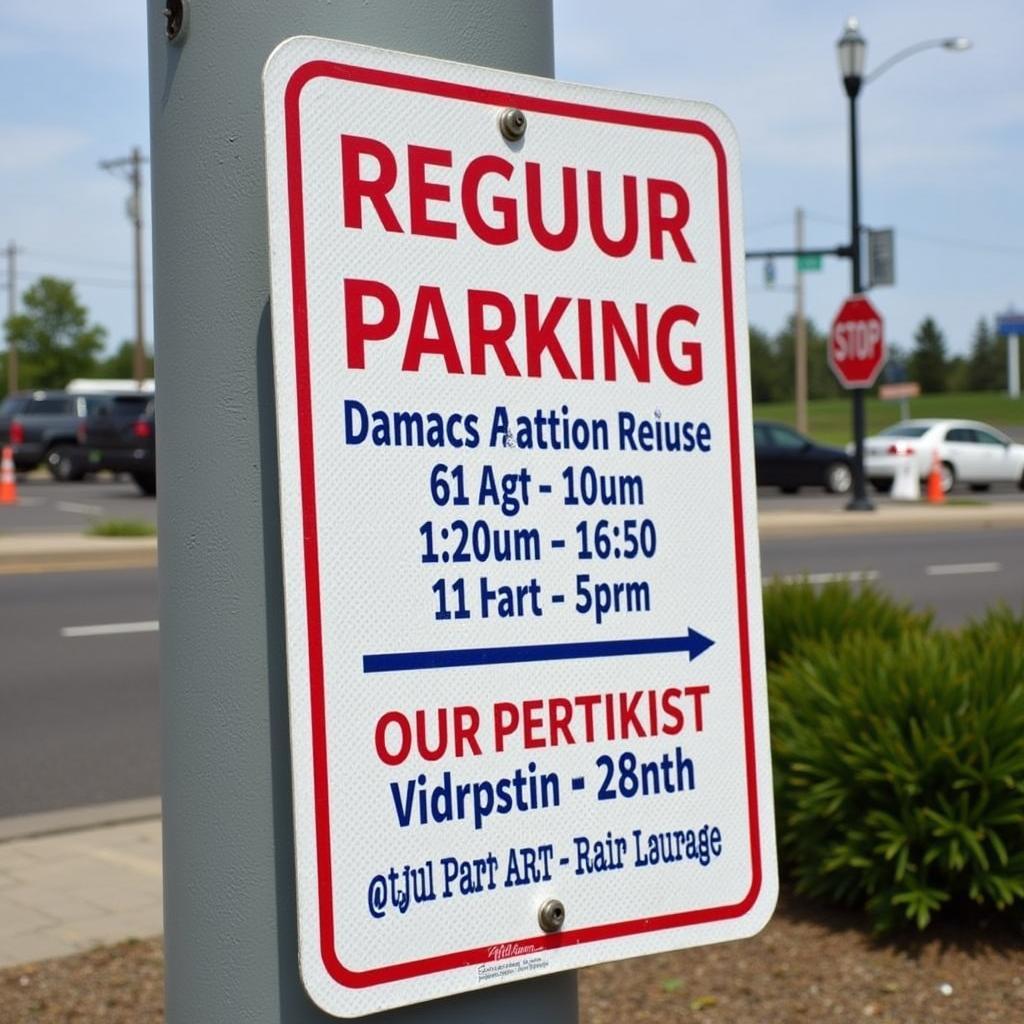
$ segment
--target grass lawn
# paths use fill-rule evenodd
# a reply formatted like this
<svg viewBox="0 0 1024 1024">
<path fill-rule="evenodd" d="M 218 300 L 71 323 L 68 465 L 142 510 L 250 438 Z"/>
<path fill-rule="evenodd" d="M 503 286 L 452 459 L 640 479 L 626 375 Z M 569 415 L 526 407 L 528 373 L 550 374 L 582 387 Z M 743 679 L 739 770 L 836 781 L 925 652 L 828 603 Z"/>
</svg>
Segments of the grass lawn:
<svg viewBox="0 0 1024 1024">
<path fill-rule="evenodd" d="M 909 401 L 910 416 L 917 418 L 959 418 L 980 420 L 1002 428 L 1024 425 L 1024 399 L 1012 399 L 1000 392 L 952 393 L 924 395 Z M 851 402 L 847 397 L 834 399 L 816 400 L 808 403 L 808 433 L 817 441 L 841 445 L 852 438 Z M 901 402 L 895 401 L 882 401 L 869 394 L 866 404 L 867 434 L 872 434 L 900 419 Z M 795 404 L 789 402 L 758 404 L 754 406 L 754 418 L 780 421 L 795 425 Z"/>
</svg>

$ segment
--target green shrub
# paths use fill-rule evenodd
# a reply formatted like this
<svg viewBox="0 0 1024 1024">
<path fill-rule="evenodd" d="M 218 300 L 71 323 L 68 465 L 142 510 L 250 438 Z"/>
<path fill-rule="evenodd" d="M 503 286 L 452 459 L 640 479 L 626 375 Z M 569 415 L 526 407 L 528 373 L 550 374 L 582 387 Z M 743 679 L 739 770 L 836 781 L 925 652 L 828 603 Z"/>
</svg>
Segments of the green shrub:
<svg viewBox="0 0 1024 1024">
<path fill-rule="evenodd" d="M 884 640 L 894 641 L 907 633 L 928 630 L 933 622 L 931 613 L 914 611 L 909 605 L 900 603 L 869 584 L 855 586 L 846 581 L 834 581 L 819 587 L 805 581 L 786 583 L 776 579 L 763 588 L 766 657 L 769 666 L 776 665 L 808 640 L 818 640 L 835 644 L 853 632 L 865 632 Z"/>
<path fill-rule="evenodd" d="M 958 634 L 913 632 L 896 640 L 862 633 L 833 642 L 806 645 L 769 677 L 778 829 L 782 862 L 800 890 L 812 896 L 866 908 L 879 932 L 911 922 L 923 929 L 938 910 L 968 900 L 988 909 L 1005 909 L 1024 896 L 1024 626 L 1003 609 Z"/>
<path fill-rule="evenodd" d="M 1008 650 L 1024 645 L 1024 612 L 1019 616 L 1015 615 L 1009 607 L 1002 603 L 998 603 L 987 610 L 981 619 L 969 622 L 960 632 L 963 643 L 978 651 L 992 644 L 996 644 Z"/>
</svg>

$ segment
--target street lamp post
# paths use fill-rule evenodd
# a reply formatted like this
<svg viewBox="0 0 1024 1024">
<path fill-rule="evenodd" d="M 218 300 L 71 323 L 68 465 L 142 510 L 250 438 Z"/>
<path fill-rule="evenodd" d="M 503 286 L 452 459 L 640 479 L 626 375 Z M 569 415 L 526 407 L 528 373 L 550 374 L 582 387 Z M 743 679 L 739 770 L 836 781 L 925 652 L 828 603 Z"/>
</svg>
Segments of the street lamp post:
<svg viewBox="0 0 1024 1024">
<path fill-rule="evenodd" d="M 857 119 L 857 99 L 862 84 L 866 50 L 866 42 L 860 34 L 857 19 L 850 17 L 843 35 L 838 42 L 838 55 L 843 83 L 849 103 L 851 261 L 851 293 L 858 296 L 862 292 L 861 269 Z M 853 483 L 853 494 L 847 506 L 849 510 L 872 511 L 874 507 L 867 494 L 864 467 L 863 452 L 865 431 L 864 388 L 855 388 L 852 395 L 853 405 L 853 428 L 855 449 Z"/>
<path fill-rule="evenodd" d="M 860 33 L 858 19 L 850 17 L 837 44 L 840 72 L 849 104 L 851 260 L 851 289 L 853 296 L 862 293 L 860 229 L 857 115 L 857 99 L 863 85 L 874 80 L 898 62 L 926 49 L 939 48 L 959 52 L 970 48 L 971 42 L 963 37 L 949 37 L 923 41 L 898 52 L 865 77 L 866 41 Z M 855 388 L 852 395 L 853 407 L 853 428 L 855 449 L 852 497 L 847 506 L 848 510 L 869 511 L 875 509 L 867 493 L 864 472 L 865 401 L 863 388 Z"/>
</svg>

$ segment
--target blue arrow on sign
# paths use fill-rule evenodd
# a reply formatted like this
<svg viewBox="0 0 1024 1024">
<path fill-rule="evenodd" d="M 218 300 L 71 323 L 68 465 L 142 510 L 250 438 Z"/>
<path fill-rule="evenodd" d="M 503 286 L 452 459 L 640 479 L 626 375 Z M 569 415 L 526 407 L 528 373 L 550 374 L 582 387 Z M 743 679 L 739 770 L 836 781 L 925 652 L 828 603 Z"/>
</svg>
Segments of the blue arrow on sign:
<svg viewBox="0 0 1024 1024">
<path fill-rule="evenodd" d="M 363 655 L 363 671 L 368 674 L 376 673 L 530 662 L 630 656 L 659 653 L 686 652 L 691 662 L 714 644 L 712 640 L 690 627 L 686 635 L 674 637 L 495 647 Z"/>
</svg>

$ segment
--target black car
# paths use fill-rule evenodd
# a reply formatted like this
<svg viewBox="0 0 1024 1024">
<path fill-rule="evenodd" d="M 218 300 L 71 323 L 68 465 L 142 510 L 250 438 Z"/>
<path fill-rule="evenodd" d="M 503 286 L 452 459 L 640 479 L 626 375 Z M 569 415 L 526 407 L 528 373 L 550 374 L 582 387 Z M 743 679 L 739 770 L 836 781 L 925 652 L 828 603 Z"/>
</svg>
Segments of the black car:
<svg viewBox="0 0 1024 1024">
<path fill-rule="evenodd" d="M 78 440 L 86 454 L 86 462 L 89 472 L 104 470 L 129 473 L 144 494 L 153 495 L 156 491 L 155 456 L 155 401 L 151 395 L 137 394 L 133 395 L 112 395 L 98 405 L 78 426 Z"/>
<path fill-rule="evenodd" d="M 55 390 L 17 391 L 0 401 L 0 444 L 11 446 L 17 471 L 28 472 L 44 462 L 56 480 L 79 480 L 88 472 L 82 452 L 77 443 L 77 426 L 95 407 L 101 396 Z"/>
<path fill-rule="evenodd" d="M 816 443 L 785 424 L 765 421 L 754 421 L 754 430 L 756 477 L 759 486 L 777 486 L 785 493 L 795 493 L 803 486 L 823 487 L 830 493 L 843 494 L 851 489 L 853 470 L 851 457 L 841 449 Z"/>
</svg>

